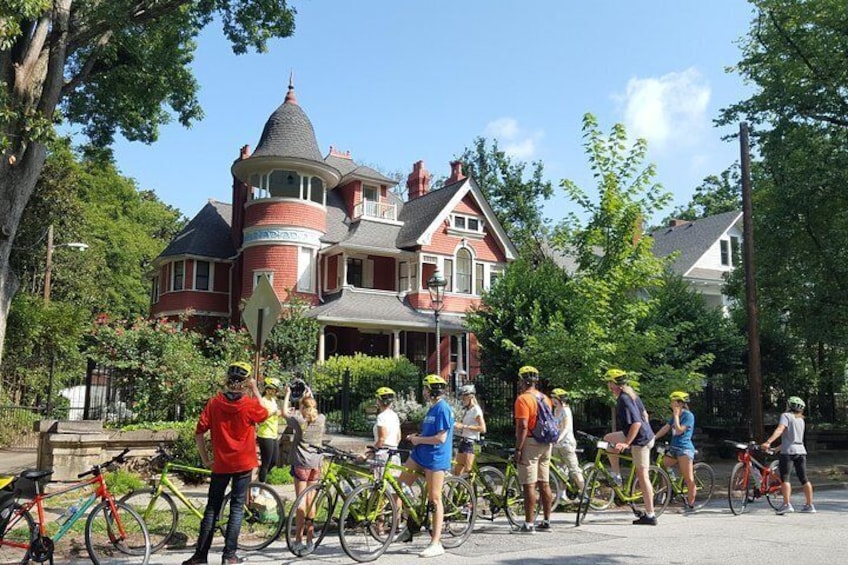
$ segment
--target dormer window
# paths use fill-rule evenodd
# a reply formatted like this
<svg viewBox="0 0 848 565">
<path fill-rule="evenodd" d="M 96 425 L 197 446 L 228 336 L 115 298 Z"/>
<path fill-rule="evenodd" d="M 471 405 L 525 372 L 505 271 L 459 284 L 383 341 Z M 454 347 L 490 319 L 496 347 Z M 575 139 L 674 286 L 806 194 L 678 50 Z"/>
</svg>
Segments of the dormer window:
<svg viewBox="0 0 848 565">
<path fill-rule="evenodd" d="M 251 200 L 257 200 L 269 198 L 287 198 L 311 201 L 321 205 L 325 205 L 325 197 L 324 182 L 317 176 L 305 176 L 293 170 L 275 170 L 268 173 L 262 174 L 255 173 L 250 176 L 249 183 L 251 187 Z"/>
</svg>

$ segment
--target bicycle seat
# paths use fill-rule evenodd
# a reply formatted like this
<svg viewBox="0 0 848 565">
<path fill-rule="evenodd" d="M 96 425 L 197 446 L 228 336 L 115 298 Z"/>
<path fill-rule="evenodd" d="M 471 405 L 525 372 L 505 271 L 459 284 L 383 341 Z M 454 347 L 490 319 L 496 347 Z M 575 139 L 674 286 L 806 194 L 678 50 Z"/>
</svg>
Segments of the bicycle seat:
<svg viewBox="0 0 848 565">
<path fill-rule="evenodd" d="M 32 481 L 36 481 L 53 474 L 54 470 L 44 470 L 30 469 L 22 472 L 20 475 L 21 478 Z"/>
</svg>

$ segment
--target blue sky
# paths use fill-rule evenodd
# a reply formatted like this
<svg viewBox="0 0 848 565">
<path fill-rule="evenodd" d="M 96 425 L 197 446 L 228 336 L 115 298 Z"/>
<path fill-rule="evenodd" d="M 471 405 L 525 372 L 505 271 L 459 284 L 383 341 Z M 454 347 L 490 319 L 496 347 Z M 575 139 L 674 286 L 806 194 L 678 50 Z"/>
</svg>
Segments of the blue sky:
<svg viewBox="0 0 848 565">
<path fill-rule="evenodd" d="M 584 112 L 595 113 L 604 131 L 617 122 L 625 123 L 629 133 L 649 140 L 649 159 L 658 165 L 658 179 L 674 196 L 673 206 L 687 202 L 704 176 L 719 173 L 739 157 L 738 146 L 720 139 L 734 128 L 719 130 L 711 125 L 719 109 L 745 97 L 748 91 L 739 76 L 725 71 L 740 59 L 735 41 L 748 31 L 752 8 L 743 0 L 567 1 L 393 1 L 359 0 L 355 2 L 296 1 L 296 31 L 292 37 L 270 43 L 269 53 L 234 56 L 216 24 L 204 30 L 194 65 L 206 118 L 188 130 L 175 123 L 163 129 L 159 141 L 151 146 L 119 140 L 114 151 L 121 171 L 191 218 L 210 199 L 231 201 L 231 165 L 242 145 L 256 146 L 266 119 L 284 99 L 290 70 L 294 70 L 297 98 L 314 125 L 320 149 L 350 150 L 355 160 L 388 171 L 410 171 L 413 162 L 422 158 L 435 177 L 449 175 L 448 162 L 480 135 L 498 138 L 501 146 L 521 161 L 542 160 L 548 177 L 556 184 L 568 177 L 590 192 L 594 188 L 582 146 L 581 122 Z M 574 208 L 557 188 L 557 197 L 546 205 L 545 214 L 556 221 Z"/>
</svg>

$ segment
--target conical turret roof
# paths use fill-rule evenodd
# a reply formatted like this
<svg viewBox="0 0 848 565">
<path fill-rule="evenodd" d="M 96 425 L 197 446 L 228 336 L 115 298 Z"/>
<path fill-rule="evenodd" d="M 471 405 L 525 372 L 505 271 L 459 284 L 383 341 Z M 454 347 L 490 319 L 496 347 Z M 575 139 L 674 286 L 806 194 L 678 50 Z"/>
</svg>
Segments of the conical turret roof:
<svg viewBox="0 0 848 565">
<path fill-rule="evenodd" d="M 304 159 L 323 163 L 323 158 L 319 150 L 313 127 L 309 119 L 298 104 L 294 92 L 294 87 L 290 83 L 284 103 L 275 110 L 266 122 L 261 138 L 251 157 L 275 157 Z"/>
</svg>

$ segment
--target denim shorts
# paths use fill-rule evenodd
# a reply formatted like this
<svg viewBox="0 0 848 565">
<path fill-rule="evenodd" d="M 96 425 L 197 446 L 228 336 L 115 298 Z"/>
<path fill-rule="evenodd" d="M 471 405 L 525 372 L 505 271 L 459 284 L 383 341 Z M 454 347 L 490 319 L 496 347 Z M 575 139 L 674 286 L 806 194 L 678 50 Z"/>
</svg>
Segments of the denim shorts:
<svg viewBox="0 0 848 565">
<path fill-rule="evenodd" d="M 670 447 L 667 452 L 668 455 L 675 458 L 685 456 L 694 462 L 695 456 L 695 450 L 686 448 L 674 447 Z"/>
<path fill-rule="evenodd" d="M 462 439 L 459 444 L 458 451 L 459 453 L 468 454 L 474 454 L 474 447 L 475 447 L 473 442 L 469 440 Z"/>
</svg>

